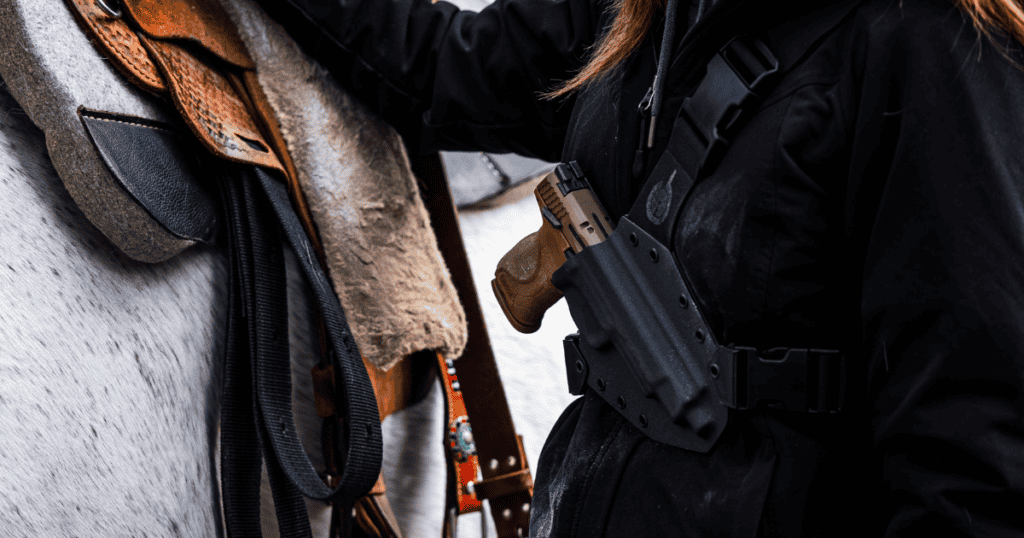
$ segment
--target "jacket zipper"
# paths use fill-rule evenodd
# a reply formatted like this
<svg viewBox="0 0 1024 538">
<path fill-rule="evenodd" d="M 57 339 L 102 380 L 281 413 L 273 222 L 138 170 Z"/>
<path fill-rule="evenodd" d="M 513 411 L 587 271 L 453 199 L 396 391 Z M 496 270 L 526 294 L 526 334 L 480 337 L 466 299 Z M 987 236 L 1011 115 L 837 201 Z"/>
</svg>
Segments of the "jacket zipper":
<svg viewBox="0 0 1024 538">
<path fill-rule="evenodd" d="M 648 126 L 650 115 L 654 88 L 653 83 L 648 89 L 645 95 L 638 106 L 638 113 L 640 117 L 640 127 L 638 139 L 638 146 L 635 152 L 632 167 L 632 174 L 634 179 L 638 179 L 642 176 L 646 163 L 647 143 L 646 145 Z"/>
</svg>

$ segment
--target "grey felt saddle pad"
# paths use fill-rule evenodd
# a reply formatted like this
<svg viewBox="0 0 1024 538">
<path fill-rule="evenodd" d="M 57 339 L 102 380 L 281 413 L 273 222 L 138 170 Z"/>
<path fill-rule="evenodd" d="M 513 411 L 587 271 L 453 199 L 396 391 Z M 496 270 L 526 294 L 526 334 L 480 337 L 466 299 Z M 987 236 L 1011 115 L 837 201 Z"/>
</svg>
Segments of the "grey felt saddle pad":
<svg viewBox="0 0 1024 538">
<path fill-rule="evenodd" d="M 109 171 L 91 142 L 78 113 L 80 108 L 121 113 L 159 122 L 171 121 L 156 99 L 128 85 L 109 63 L 97 53 L 83 33 L 62 0 L 8 0 L 0 4 L 0 73 L 9 91 L 25 111 L 33 123 L 45 133 L 46 145 L 52 162 L 68 191 L 85 216 L 112 242 L 132 259 L 155 262 L 166 260 L 196 242 L 171 233 L 152 217 Z"/>
</svg>

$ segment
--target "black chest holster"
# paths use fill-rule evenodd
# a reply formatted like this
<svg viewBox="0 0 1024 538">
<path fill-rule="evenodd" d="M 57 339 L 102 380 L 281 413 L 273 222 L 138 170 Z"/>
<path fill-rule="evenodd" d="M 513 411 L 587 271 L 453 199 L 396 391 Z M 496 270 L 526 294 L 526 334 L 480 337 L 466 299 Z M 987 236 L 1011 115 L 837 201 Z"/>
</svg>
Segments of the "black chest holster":
<svg viewBox="0 0 1024 538">
<path fill-rule="evenodd" d="M 730 40 L 708 63 L 706 73 L 675 120 L 667 149 L 655 164 L 637 200 L 608 239 L 569 258 L 551 279 L 565 297 L 580 332 L 564 339 L 570 393 L 582 394 L 587 385 L 648 437 L 660 442 L 699 452 L 709 451 L 725 428 L 730 409 L 745 410 L 763 404 L 798 412 L 836 413 L 846 405 L 847 364 L 838 344 L 835 349 L 778 348 L 763 350 L 719 343 L 671 249 L 673 232 L 692 186 L 712 172 L 745 119 L 755 111 L 785 69 L 793 65 L 815 40 L 840 20 L 849 9 L 780 47 L 778 59 L 761 40 L 746 35 Z"/>
</svg>

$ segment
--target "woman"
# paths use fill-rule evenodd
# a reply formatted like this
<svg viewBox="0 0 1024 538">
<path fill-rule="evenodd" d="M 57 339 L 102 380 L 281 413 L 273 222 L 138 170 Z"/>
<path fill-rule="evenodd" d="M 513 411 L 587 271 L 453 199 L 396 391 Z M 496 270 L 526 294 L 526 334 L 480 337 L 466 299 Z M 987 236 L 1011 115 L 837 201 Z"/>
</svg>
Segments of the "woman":
<svg viewBox="0 0 1024 538">
<path fill-rule="evenodd" d="M 999 535 L 1024 533 L 1024 398 L 1024 128 L 1024 60 L 1018 45 L 1024 35 L 1024 13 L 1014 0 L 867 0 L 817 3 L 812 7 L 746 0 L 661 2 L 644 0 L 499 0 L 479 14 L 461 13 L 450 5 L 407 0 L 380 2 L 291 0 L 264 6 L 346 86 L 397 128 L 414 154 L 446 149 L 515 152 L 552 161 L 578 161 L 614 222 L 627 214 L 669 147 L 685 98 L 698 88 L 710 60 L 733 36 L 756 35 L 784 61 L 777 78 L 729 134 L 728 148 L 696 174 L 669 244 L 719 342 L 765 350 L 778 347 L 842 349 L 848 359 L 847 410 L 831 415 L 761 407 L 729 411 L 728 424 L 712 448 L 704 453 L 654 442 L 590 390 L 567 409 L 553 429 L 537 467 L 531 536 L 620 536 Z"/>
</svg>

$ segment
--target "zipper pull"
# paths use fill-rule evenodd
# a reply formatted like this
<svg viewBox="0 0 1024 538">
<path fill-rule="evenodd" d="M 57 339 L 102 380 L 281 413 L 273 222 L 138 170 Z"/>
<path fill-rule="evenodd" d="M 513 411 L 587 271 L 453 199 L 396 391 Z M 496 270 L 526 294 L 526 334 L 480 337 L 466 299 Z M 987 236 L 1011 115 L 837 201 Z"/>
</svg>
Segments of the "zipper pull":
<svg viewBox="0 0 1024 538">
<path fill-rule="evenodd" d="M 638 179 L 642 176 L 645 164 L 646 145 L 645 141 L 648 128 L 649 115 L 653 97 L 653 84 L 648 90 L 638 106 L 638 113 L 640 117 L 640 124 L 638 148 L 635 152 L 633 161 L 632 172 L 634 179 Z"/>
</svg>

